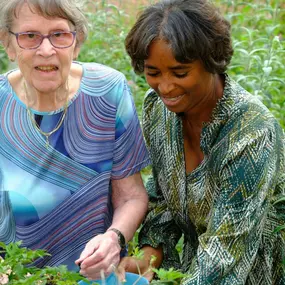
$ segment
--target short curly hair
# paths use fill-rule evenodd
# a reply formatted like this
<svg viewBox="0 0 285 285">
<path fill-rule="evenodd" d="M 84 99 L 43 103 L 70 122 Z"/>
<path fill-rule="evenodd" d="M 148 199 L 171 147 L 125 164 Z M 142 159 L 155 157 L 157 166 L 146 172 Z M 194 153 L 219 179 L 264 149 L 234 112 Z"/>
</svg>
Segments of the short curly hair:
<svg viewBox="0 0 285 285">
<path fill-rule="evenodd" d="M 207 72 L 220 74 L 225 72 L 233 54 L 230 30 L 231 28 L 230 23 L 222 16 L 217 8 L 210 2 L 206 0 L 163 0 L 148 7 L 142 11 L 133 27 L 128 34 L 125 41 L 125 45 L 127 52 L 131 58 L 132 65 L 136 73 L 142 73 L 144 70 L 144 60 L 148 58 L 148 51 L 151 43 L 156 40 L 165 40 L 169 45 L 176 60 L 182 63 L 190 63 L 196 60 L 201 60 Z"/>
</svg>

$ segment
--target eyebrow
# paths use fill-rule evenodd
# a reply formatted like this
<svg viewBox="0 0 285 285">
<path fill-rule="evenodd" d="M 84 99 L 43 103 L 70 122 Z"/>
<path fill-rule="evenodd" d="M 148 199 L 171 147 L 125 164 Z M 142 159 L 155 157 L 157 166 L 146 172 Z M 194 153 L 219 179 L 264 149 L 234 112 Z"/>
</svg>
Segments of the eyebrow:
<svg viewBox="0 0 285 285">
<path fill-rule="evenodd" d="M 179 65 L 172 67 L 167 67 L 171 70 L 180 70 L 189 69 L 192 67 L 189 65 Z M 144 67 L 145 68 L 154 70 L 159 69 L 157 67 L 147 64 L 145 64 Z"/>
</svg>

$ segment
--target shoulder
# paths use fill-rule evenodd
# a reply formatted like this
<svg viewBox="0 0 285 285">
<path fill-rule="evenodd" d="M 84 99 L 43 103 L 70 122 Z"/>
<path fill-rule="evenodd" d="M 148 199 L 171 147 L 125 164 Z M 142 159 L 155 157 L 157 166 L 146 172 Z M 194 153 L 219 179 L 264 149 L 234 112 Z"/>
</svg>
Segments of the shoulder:
<svg viewBox="0 0 285 285">
<path fill-rule="evenodd" d="M 150 119 L 153 120 L 162 112 L 164 112 L 168 110 L 165 108 L 165 106 L 157 94 L 153 89 L 149 89 L 146 93 L 144 98 L 143 109 L 143 120 L 149 121 Z"/>
<path fill-rule="evenodd" d="M 229 130 L 235 131 L 234 133 L 245 131 L 250 132 L 254 132 L 255 130 L 275 128 L 278 123 L 275 117 L 269 110 L 261 101 L 258 97 L 253 95 L 248 92 L 241 86 L 228 76 L 226 76 L 226 80 L 223 98 L 221 100 L 214 116 L 221 120 L 221 117 L 224 121 L 224 124 L 222 124 L 222 128 L 226 127 L 226 130 L 231 131 Z"/>
<path fill-rule="evenodd" d="M 83 72 L 83 78 L 91 78 L 95 80 L 115 80 L 113 79 L 121 80 L 125 78 L 125 76 L 119 71 L 115 69 L 105 65 L 97 63 L 84 63 L 82 64 Z"/>
<path fill-rule="evenodd" d="M 110 67 L 97 63 L 83 63 L 82 66 L 83 72 L 81 82 L 81 89 L 84 94 L 97 97 L 106 96 L 116 97 L 117 99 L 120 98 L 125 90 L 129 90 L 125 76 L 120 72 Z"/>
<path fill-rule="evenodd" d="M 0 77 L 0 88 L 1 92 L 0 93 L 3 94 L 1 93 L 9 89 L 8 87 L 8 83 L 7 74 L 1 74 Z"/>
<path fill-rule="evenodd" d="M 142 118 L 142 122 L 143 130 L 147 144 L 148 144 L 152 141 L 156 144 L 165 143 L 164 137 L 167 136 L 172 138 L 177 137 L 177 133 L 180 133 L 181 127 L 181 121 L 176 113 L 169 111 L 164 104 L 160 98 L 154 90 L 151 89 L 147 91 L 144 100 Z"/>
<path fill-rule="evenodd" d="M 204 135 L 205 147 L 212 156 L 217 165 L 223 165 L 222 161 L 225 162 L 242 153 L 250 146 L 254 146 L 261 151 L 265 147 L 275 149 L 282 145 L 283 137 L 283 132 L 281 127 L 276 118 L 260 100 L 260 99 L 246 91 L 245 89 L 229 77 L 227 76 L 223 99 L 219 102 L 211 123 L 207 125 L 204 130 Z"/>
<path fill-rule="evenodd" d="M 265 114 L 273 118 L 273 116 L 266 106 L 262 103 L 261 98 L 253 95 L 247 91 L 239 84 L 227 75 L 224 93 L 225 99 L 224 104 L 229 105 L 226 107 L 230 107 L 232 112 L 236 112 L 240 114 L 250 112 L 255 113 Z"/>
</svg>

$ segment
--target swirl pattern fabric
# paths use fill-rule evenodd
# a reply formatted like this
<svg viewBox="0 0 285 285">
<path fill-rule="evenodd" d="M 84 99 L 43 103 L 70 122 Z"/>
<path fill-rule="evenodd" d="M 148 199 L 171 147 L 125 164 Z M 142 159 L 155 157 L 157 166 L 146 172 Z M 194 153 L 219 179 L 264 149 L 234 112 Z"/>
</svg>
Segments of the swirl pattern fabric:
<svg viewBox="0 0 285 285">
<path fill-rule="evenodd" d="M 27 114 L 26 106 L 18 99 L 5 75 L 0 77 L 0 105 L 1 109 L 0 150 L 0 240 L 6 243 L 21 240 L 24 246 L 34 249 L 39 248 L 47 250 L 52 256 L 34 261 L 37 267 L 65 264 L 71 269 L 75 269 L 74 261 L 79 255 L 87 242 L 96 235 L 104 232 L 111 223 L 112 218 L 111 193 L 110 179 L 120 179 L 134 174 L 149 164 L 149 160 L 132 97 L 124 77 L 120 72 L 99 64 L 82 64 L 83 74 L 80 88 L 69 104 L 66 117 L 63 124 L 58 131 L 49 137 L 50 147 L 46 149 L 45 138 L 36 130 Z M 47 132 L 53 129 L 61 118 L 63 110 L 62 109 L 49 113 L 32 110 L 42 130 Z"/>
</svg>

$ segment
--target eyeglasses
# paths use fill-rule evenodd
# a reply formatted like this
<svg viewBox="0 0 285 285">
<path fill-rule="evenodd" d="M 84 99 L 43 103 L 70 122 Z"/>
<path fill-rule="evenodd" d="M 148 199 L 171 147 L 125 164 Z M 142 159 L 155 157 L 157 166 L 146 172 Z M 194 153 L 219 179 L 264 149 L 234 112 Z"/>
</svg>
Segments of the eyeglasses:
<svg viewBox="0 0 285 285">
<path fill-rule="evenodd" d="M 50 34 L 46 35 L 42 35 L 41 33 L 35 32 L 28 32 L 14 33 L 10 31 L 9 33 L 10 33 L 15 36 L 18 44 L 20 48 L 25 49 L 35 49 L 39 47 L 42 43 L 45 38 L 47 38 L 50 42 L 53 47 L 61 49 L 67 48 L 73 45 L 75 39 L 76 33 L 76 31 L 66 31 L 54 32 Z"/>
</svg>

